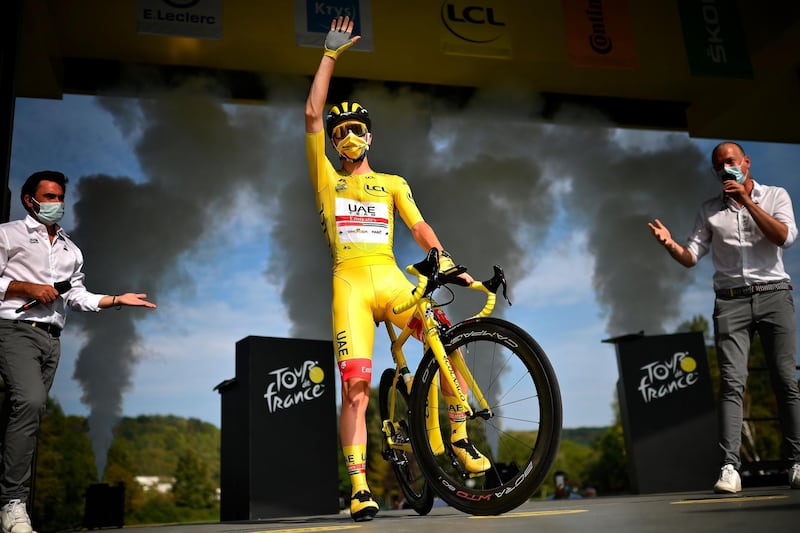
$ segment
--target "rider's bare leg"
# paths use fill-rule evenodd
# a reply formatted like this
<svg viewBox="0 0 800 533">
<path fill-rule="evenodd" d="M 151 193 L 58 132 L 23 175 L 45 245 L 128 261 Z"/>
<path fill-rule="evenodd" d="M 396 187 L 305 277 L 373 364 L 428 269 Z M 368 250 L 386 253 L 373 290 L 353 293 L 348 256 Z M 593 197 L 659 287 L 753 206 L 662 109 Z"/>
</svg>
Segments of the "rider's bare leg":
<svg viewBox="0 0 800 533">
<path fill-rule="evenodd" d="M 362 379 L 350 379 L 342 383 L 342 402 L 340 418 L 340 438 L 345 462 L 351 482 L 351 515 L 355 521 L 371 520 L 378 511 L 378 504 L 372 499 L 366 478 L 366 452 L 367 444 L 366 411 L 369 400 L 370 383 Z"/>
</svg>

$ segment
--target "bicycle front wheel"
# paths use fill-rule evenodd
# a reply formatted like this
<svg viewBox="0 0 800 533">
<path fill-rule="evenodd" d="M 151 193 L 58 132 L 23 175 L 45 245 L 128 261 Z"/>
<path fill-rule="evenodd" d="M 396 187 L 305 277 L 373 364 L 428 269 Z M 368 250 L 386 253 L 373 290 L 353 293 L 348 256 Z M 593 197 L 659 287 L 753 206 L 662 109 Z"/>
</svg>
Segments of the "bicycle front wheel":
<svg viewBox="0 0 800 533">
<path fill-rule="evenodd" d="M 407 419 L 409 411 L 408 401 L 409 395 L 404 382 L 400 381 L 394 386 L 395 369 L 386 369 L 381 376 L 379 387 L 379 408 L 381 420 L 391 425 L 392 438 L 396 444 L 408 444 L 408 449 L 402 449 L 386 445 L 383 452 L 383 457 L 390 463 L 401 492 L 405 500 L 404 504 L 413 509 L 420 515 L 426 515 L 431 511 L 433 504 L 433 493 L 427 483 L 417 461 L 416 455 L 410 450 L 411 444 Z M 390 400 L 393 395 L 395 400 L 394 413 L 390 413 Z M 385 442 L 388 437 L 384 436 Z"/>
<path fill-rule="evenodd" d="M 490 468 L 480 473 L 469 472 L 453 451 L 448 406 L 440 389 L 439 366 L 431 351 L 426 353 L 417 371 L 411 394 L 412 422 L 411 437 L 424 473 L 434 490 L 452 507 L 473 515 L 496 515 L 512 510 L 527 500 L 544 481 L 557 453 L 562 428 L 562 408 L 560 392 L 555 374 L 545 353 L 535 340 L 521 328 L 505 320 L 488 317 L 467 320 L 453 326 L 442 335 L 442 341 L 454 367 L 459 368 L 454 359 L 459 357 L 463 360 L 462 375 L 471 408 L 476 415 L 466 423 L 469 441 L 489 460 Z M 478 400 L 482 396 L 488 404 L 488 410 L 483 410 Z"/>
</svg>

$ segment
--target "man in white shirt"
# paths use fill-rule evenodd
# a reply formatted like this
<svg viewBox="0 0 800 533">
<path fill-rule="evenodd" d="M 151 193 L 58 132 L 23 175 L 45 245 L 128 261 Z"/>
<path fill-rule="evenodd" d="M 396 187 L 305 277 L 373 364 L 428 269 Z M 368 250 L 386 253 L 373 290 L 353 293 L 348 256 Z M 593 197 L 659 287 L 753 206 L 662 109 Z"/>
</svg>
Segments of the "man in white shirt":
<svg viewBox="0 0 800 533">
<path fill-rule="evenodd" d="M 0 417 L 2 432 L 2 460 L 0 464 L 0 522 L 3 533 L 29 533 L 33 531 L 26 507 L 32 463 L 41 418 L 60 357 L 60 335 L 65 323 L 66 306 L 79 311 L 95 311 L 116 306 L 135 306 L 155 308 L 155 304 L 145 300 L 147 294 L 129 293 L 117 295 L 102 295 L 89 292 L 84 285 L 83 254 L 58 224 L 63 214 L 67 179 L 61 172 L 41 171 L 29 176 L 21 190 L 20 199 L 28 214 L 25 219 L 0 224 L 0 375 L 5 385 L 5 399 Z"/>
<path fill-rule="evenodd" d="M 744 394 L 747 378 L 747 363 L 753 331 L 759 333 L 770 370 L 788 456 L 790 488 L 800 488 L 800 401 L 796 365 L 796 321 L 789 277 L 783 266 L 783 250 L 793 244 L 798 234 L 791 199 L 784 188 L 758 184 L 750 174 L 751 161 L 738 143 L 722 142 L 712 150 L 712 167 L 722 183 L 722 193 L 702 204 L 691 235 L 684 246 L 675 242 L 667 228 L 657 219 L 648 224 L 654 236 L 668 251 L 673 258 L 686 267 L 691 267 L 711 250 L 715 273 L 713 279 L 716 296 L 713 320 L 720 372 L 720 411 L 719 444 L 722 454 L 722 469 L 713 490 L 718 493 L 735 493 L 741 491 L 740 454 Z"/>
</svg>

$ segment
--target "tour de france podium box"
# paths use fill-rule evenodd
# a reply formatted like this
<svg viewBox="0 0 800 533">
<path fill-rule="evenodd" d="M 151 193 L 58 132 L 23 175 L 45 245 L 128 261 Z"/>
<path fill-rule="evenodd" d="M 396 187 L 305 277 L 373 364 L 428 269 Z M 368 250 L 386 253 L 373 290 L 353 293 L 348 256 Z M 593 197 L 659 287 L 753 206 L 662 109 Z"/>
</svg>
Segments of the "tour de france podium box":
<svg viewBox="0 0 800 533">
<path fill-rule="evenodd" d="M 627 465 L 632 491 L 643 494 L 680 491 L 709 490 L 718 477 L 720 456 L 717 441 L 717 416 L 703 335 L 697 332 L 647 336 L 641 333 L 604 340 L 616 345 L 619 379 L 617 385 L 620 412 L 625 438 Z"/>
<path fill-rule="evenodd" d="M 332 342 L 326 341 L 249 336 L 236 343 L 235 377 L 215 386 L 221 396 L 221 486 L 220 521 L 254 520 L 277 517 L 335 514 L 339 512 L 335 368 Z"/>
</svg>

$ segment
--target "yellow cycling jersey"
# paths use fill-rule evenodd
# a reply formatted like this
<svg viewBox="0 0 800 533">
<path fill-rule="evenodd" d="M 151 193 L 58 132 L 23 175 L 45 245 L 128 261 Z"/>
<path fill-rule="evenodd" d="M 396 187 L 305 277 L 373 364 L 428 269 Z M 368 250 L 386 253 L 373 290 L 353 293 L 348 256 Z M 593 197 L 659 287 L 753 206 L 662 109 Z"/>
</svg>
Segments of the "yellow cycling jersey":
<svg viewBox="0 0 800 533">
<path fill-rule="evenodd" d="M 373 172 L 366 174 L 349 174 L 336 170 L 325 155 L 326 138 L 324 132 L 306 133 L 306 149 L 311 181 L 314 187 L 320 222 L 331 252 L 334 271 L 344 266 L 394 263 L 393 243 L 395 211 L 399 213 L 406 225 L 410 228 L 423 219 L 415 203 L 408 183 L 400 176 Z"/>
</svg>

